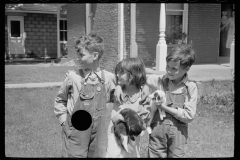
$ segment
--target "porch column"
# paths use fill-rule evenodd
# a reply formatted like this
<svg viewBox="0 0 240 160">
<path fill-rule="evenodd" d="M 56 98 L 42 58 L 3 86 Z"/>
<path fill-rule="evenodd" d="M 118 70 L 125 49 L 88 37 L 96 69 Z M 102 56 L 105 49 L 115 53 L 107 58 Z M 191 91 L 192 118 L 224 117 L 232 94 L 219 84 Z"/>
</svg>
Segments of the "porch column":
<svg viewBox="0 0 240 160">
<path fill-rule="evenodd" d="M 120 49 L 119 60 L 120 62 L 123 58 L 123 56 L 124 52 L 123 54 L 124 50 L 124 3 L 120 3 Z"/>
<path fill-rule="evenodd" d="M 59 36 L 60 32 L 59 34 L 60 30 L 59 32 L 60 28 L 59 26 L 60 20 L 60 11 L 61 7 L 58 3 L 57 6 L 57 58 L 60 58 L 61 57 L 60 48 L 60 34 Z"/>
<path fill-rule="evenodd" d="M 130 53 L 130 57 L 137 57 L 138 55 L 138 47 L 136 41 L 136 3 L 131 3 L 131 38 Z"/>
<path fill-rule="evenodd" d="M 86 3 L 86 35 L 88 35 L 91 31 L 91 20 L 92 16 L 91 11 L 91 4 L 90 3 Z"/>
<path fill-rule="evenodd" d="M 167 48 L 166 42 L 165 40 L 165 36 L 166 20 L 165 3 L 161 3 L 160 6 L 160 32 L 159 39 L 156 49 L 156 71 L 165 71 L 166 65 Z"/>
<path fill-rule="evenodd" d="M 234 38 L 231 44 L 230 53 L 230 66 L 233 71 L 234 71 L 234 67 L 235 61 L 234 63 L 235 57 L 235 35 Z"/>
</svg>

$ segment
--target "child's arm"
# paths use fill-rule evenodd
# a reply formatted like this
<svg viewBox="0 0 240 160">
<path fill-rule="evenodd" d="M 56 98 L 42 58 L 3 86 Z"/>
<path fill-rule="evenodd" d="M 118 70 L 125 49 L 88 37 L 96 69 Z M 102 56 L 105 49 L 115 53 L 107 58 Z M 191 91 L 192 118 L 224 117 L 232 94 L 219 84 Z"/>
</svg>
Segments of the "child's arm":
<svg viewBox="0 0 240 160">
<path fill-rule="evenodd" d="M 123 100 L 123 98 L 122 100 L 123 94 L 122 89 L 120 85 L 117 85 L 115 88 L 114 96 L 116 101 L 120 103 L 121 105 Z"/>
<path fill-rule="evenodd" d="M 149 104 L 150 103 L 150 99 L 147 97 L 151 94 L 149 86 L 145 84 L 143 87 L 142 92 L 141 100 L 139 102 L 140 106 L 141 105 Z"/>
<path fill-rule="evenodd" d="M 198 92 L 197 88 L 196 83 L 192 82 L 189 82 L 188 89 L 188 90 L 190 97 L 191 98 L 184 103 L 184 108 L 174 108 L 168 107 L 168 106 L 163 104 L 159 106 L 157 106 L 174 116 L 181 121 L 185 123 L 190 123 L 193 119 L 195 117 L 196 111 L 197 102 Z"/>
<path fill-rule="evenodd" d="M 68 77 L 69 71 L 66 75 L 65 79 L 56 96 L 54 103 L 54 112 L 56 116 L 59 120 L 61 125 L 66 121 L 67 113 L 67 107 L 68 93 L 69 89 L 71 85 L 70 86 L 69 75 Z"/>
</svg>

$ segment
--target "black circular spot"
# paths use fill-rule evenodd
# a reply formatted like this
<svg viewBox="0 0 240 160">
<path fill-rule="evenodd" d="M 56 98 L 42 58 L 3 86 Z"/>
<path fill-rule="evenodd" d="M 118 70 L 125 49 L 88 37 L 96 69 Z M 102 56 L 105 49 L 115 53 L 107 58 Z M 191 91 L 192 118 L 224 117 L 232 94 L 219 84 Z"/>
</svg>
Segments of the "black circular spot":
<svg viewBox="0 0 240 160">
<path fill-rule="evenodd" d="M 71 120 L 71 122 L 74 128 L 80 131 L 82 131 L 86 130 L 90 127 L 92 122 L 92 118 L 89 112 L 88 112 L 84 110 L 79 110 L 74 113 L 73 114 Z"/>
</svg>

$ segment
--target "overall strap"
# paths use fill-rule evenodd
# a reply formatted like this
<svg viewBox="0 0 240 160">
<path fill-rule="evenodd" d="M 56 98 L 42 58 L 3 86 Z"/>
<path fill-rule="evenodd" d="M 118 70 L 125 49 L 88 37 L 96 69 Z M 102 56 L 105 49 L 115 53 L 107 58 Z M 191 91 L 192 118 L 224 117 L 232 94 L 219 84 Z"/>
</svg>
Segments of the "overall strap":
<svg viewBox="0 0 240 160">
<path fill-rule="evenodd" d="M 103 70 L 101 70 L 101 83 L 103 83 L 104 85 L 105 79 L 105 75 Z"/>
<path fill-rule="evenodd" d="M 79 73 L 81 78 L 81 84 L 84 84 L 85 80 L 84 78 L 84 74 L 82 69 L 79 69 Z"/>
</svg>

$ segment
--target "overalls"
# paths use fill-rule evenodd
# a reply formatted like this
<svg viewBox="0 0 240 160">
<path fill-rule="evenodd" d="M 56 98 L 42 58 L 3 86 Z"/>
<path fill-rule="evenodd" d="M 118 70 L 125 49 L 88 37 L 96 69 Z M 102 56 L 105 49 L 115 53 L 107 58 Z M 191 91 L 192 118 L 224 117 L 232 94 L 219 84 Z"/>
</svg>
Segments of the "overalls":
<svg viewBox="0 0 240 160">
<path fill-rule="evenodd" d="M 149 157 L 152 158 L 157 158 L 184 157 L 185 155 L 185 144 L 187 143 L 188 129 L 188 124 L 180 121 L 173 116 L 167 112 L 166 113 L 166 117 L 162 120 L 161 121 L 158 109 L 154 116 L 153 120 L 150 126 L 153 130 L 152 134 L 149 137 Z M 166 104 L 172 104 L 167 106 L 176 108 L 178 107 L 183 109 L 184 105 L 186 96 L 189 96 L 187 86 L 185 85 L 180 92 L 168 91 L 168 88 L 165 87 L 164 89 L 166 92 L 166 97 L 167 101 Z"/>
<path fill-rule="evenodd" d="M 106 92 L 105 83 L 105 78 L 104 73 L 101 69 L 102 80 L 97 76 L 99 80 L 97 84 L 88 84 L 87 79 L 82 78 L 81 83 L 81 89 L 79 95 L 79 97 L 74 105 L 74 108 L 72 114 L 79 110 L 84 110 L 90 113 L 92 117 L 92 124 L 87 130 L 83 131 L 76 130 L 72 125 L 71 120 L 71 116 L 68 112 L 67 119 L 63 128 L 63 143 L 64 141 L 63 148 L 63 157 L 83 157 L 81 158 L 90 157 L 105 157 L 108 139 L 107 138 L 107 130 L 111 117 L 112 106 L 107 106 L 106 103 L 109 96 Z M 79 123 L 84 123 L 84 117 L 79 117 Z"/>
</svg>

